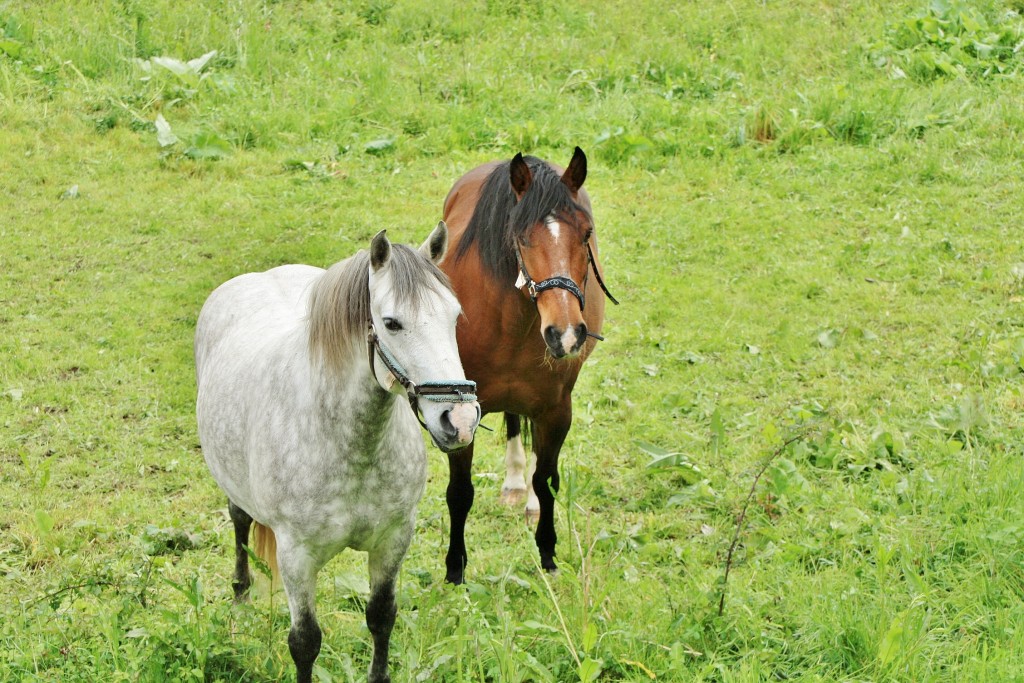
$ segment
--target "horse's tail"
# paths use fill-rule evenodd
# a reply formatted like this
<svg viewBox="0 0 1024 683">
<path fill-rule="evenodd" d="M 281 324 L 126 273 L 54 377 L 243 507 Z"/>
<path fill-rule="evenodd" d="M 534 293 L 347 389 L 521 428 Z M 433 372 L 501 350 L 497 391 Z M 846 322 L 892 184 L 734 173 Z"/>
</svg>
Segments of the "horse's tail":
<svg viewBox="0 0 1024 683">
<path fill-rule="evenodd" d="M 265 562 L 268 566 L 271 572 L 271 579 L 272 585 L 279 582 L 279 570 L 277 560 L 277 547 L 276 536 L 271 528 L 258 522 L 253 522 L 253 542 L 251 547 L 256 556 Z"/>
</svg>

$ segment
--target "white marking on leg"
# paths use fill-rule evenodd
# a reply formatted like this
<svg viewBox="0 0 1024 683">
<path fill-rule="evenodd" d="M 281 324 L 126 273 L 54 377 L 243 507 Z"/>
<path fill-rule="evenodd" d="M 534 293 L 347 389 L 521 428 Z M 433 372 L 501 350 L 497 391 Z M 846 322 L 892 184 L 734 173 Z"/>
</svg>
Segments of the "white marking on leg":
<svg viewBox="0 0 1024 683">
<path fill-rule="evenodd" d="M 539 520 L 540 512 L 540 505 L 533 486 L 533 480 L 536 469 L 537 457 L 535 451 L 529 463 L 527 481 L 527 499 L 525 513 L 528 522 L 534 523 Z"/>
<path fill-rule="evenodd" d="M 501 491 L 501 501 L 512 506 L 520 504 L 526 499 L 527 484 L 525 476 L 527 460 L 521 437 L 518 435 L 507 441 L 505 461 L 506 467 L 506 476 Z"/>
</svg>

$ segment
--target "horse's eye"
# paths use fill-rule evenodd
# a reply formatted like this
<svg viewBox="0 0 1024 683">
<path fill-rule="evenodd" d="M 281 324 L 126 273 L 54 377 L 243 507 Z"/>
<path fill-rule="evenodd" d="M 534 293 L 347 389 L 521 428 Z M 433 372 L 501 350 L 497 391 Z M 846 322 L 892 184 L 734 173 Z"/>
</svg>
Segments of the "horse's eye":
<svg viewBox="0 0 1024 683">
<path fill-rule="evenodd" d="M 592 228 L 591 230 L 587 230 L 584 236 L 583 241 L 584 244 L 588 243 L 592 236 L 593 232 Z"/>
<path fill-rule="evenodd" d="M 403 328 L 400 322 L 393 318 L 385 317 L 384 322 L 385 328 L 390 331 L 394 332 L 402 330 Z"/>
</svg>

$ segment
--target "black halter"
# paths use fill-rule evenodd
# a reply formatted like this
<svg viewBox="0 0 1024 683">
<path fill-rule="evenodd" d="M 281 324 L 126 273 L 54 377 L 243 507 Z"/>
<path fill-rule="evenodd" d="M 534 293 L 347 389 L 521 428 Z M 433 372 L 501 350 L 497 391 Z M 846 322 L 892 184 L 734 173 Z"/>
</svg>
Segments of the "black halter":
<svg viewBox="0 0 1024 683">
<path fill-rule="evenodd" d="M 588 257 L 587 271 L 581 288 L 571 278 L 563 276 L 554 276 L 538 282 L 534 281 L 526 269 L 518 241 L 516 242 L 515 251 L 518 267 L 533 302 L 536 303 L 539 293 L 551 289 L 559 288 L 567 290 L 577 298 L 582 313 L 585 307 L 585 290 L 590 271 L 592 270 L 603 292 L 612 303 L 618 305 L 619 301 L 611 294 L 605 284 L 601 275 L 596 266 L 591 244 L 588 239 L 586 244 Z M 599 339 L 598 335 L 588 335 Z"/>
<path fill-rule="evenodd" d="M 405 390 L 414 414 L 423 427 L 427 427 L 420 415 L 418 404 L 419 398 L 442 403 L 469 403 L 477 400 L 475 382 L 468 380 L 429 381 L 418 384 L 414 383 L 394 356 L 382 345 L 371 320 L 368 324 L 367 344 L 368 348 L 368 358 L 371 370 L 375 374 L 375 358 L 379 356 L 384 365 Z"/>
</svg>

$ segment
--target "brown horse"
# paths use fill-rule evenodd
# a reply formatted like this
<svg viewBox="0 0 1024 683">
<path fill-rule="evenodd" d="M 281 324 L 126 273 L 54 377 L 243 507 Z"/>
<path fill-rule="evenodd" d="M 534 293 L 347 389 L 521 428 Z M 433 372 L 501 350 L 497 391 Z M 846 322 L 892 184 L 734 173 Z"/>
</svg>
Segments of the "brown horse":
<svg viewBox="0 0 1024 683">
<path fill-rule="evenodd" d="M 506 459 L 509 470 L 502 497 L 512 503 L 527 499 L 527 516 L 539 516 L 535 537 L 544 570 L 555 571 L 554 494 L 559 490 L 558 455 L 572 421 L 572 391 L 583 363 L 599 340 L 605 310 L 601 290 L 616 303 L 604 286 L 589 196 L 582 188 L 587 172 L 586 156 L 577 146 L 566 170 L 536 158 L 517 155 L 510 161 L 489 163 L 474 169 L 455 182 L 444 203 L 444 216 L 454 246 L 439 266 L 448 275 L 465 312 L 457 326 L 458 345 L 467 378 L 476 381 L 482 413 L 504 412 L 508 431 Z M 471 474 L 473 444 L 449 455 L 450 479 L 446 497 L 451 517 L 451 539 L 446 561 L 448 582 L 462 583 L 467 559 L 464 536 L 465 522 L 475 497 Z M 526 418 L 536 460 L 529 487 L 524 479 L 525 457 L 520 436 L 520 415 Z"/>
</svg>

